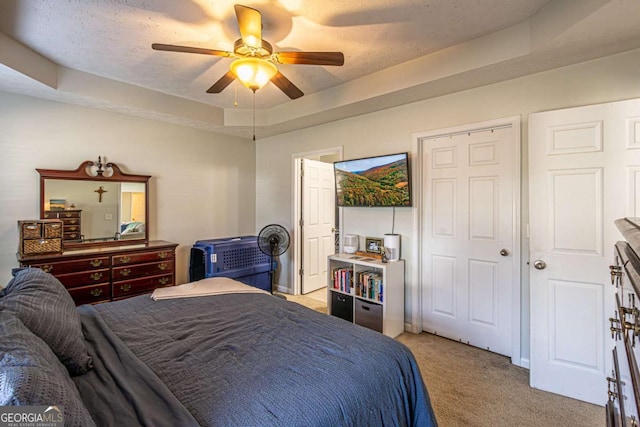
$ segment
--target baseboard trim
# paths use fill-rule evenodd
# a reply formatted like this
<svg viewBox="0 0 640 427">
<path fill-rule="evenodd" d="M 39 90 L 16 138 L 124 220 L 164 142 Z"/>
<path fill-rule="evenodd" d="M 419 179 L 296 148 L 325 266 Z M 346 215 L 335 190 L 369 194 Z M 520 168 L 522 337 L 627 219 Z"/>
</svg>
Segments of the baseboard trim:
<svg viewBox="0 0 640 427">
<path fill-rule="evenodd" d="M 418 334 L 422 332 L 419 327 L 417 327 L 410 323 L 406 323 L 405 322 L 404 327 L 405 332 L 409 332 L 414 334 Z"/>
<path fill-rule="evenodd" d="M 279 285 L 276 286 L 276 291 L 281 293 L 292 294 L 294 293 L 288 288 L 290 287 Z"/>
</svg>

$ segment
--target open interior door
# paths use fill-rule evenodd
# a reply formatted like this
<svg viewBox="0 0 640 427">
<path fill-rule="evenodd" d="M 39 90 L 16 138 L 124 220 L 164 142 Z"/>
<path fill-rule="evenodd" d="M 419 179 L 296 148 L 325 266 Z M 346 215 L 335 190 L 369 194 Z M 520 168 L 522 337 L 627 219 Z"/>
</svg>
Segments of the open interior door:
<svg viewBox="0 0 640 427">
<path fill-rule="evenodd" d="M 335 220 L 335 193 L 333 164 L 307 159 L 302 159 L 302 252 L 301 293 L 305 294 L 319 289 L 327 285 L 327 257 L 335 252 L 335 240 L 334 236 Z"/>
</svg>

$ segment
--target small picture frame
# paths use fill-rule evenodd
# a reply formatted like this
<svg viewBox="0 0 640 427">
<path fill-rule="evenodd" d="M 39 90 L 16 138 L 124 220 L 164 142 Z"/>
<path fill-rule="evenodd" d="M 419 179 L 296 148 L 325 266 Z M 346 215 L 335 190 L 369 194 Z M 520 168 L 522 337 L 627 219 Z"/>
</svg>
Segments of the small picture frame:
<svg viewBox="0 0 640 427">
<path fill-rule="evenodd" d="M 368 237 L 366 237 L 365 242 L 366 253 L 372 253 L 381 254 L 383 245 L 383 239 L 374 238 Z"/>
</svg>

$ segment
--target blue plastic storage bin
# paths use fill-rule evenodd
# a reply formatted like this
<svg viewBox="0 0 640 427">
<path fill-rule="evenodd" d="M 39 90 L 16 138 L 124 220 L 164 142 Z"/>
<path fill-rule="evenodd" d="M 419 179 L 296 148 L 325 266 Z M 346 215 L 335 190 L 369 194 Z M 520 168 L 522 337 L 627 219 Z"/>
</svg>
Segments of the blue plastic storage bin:
<svg viewBox="0 0 640 427">
<path fill-rule="evenodd" d="M 270 257 L 260 250 L 257 243 L 257 236 L 238 236 L 240 237 L 197 240 L 191 249 L 189 276 L 190 282 L 212 277 L 227 277 L 235 279 L 249 285 L 271 292 L 271 273 L 274 269 L 270 264 Z"/>
</svg>

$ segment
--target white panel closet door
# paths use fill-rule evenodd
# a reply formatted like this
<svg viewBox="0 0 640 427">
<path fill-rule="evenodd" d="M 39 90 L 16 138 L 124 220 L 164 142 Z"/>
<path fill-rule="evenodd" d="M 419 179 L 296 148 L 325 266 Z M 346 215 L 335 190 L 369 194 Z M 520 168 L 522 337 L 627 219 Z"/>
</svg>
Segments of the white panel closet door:
<svg viewBox="0 0 640 427">
<path fill-rule="evenodd" d="M 608 265 L 613 262 L 613 245 L 621 238 L 614 225 L 614 220 L 621 217 L 638 215 L 638 173 L 640 165 L 640 101 L 635 100 L 532 114 L 529 118 L 530 211 L 530 314 L 531 330 L 530 381 L 533 387 L 601 405 L 606 401 L 606 375 L 611 372 L 609 356 L 612 346 L 607 318 L 614 314 L 607 312 L 607 307 L 613 307 L 613 289 L 610 284 Z"/>
<path fill-rule="evenodd" d="M 423 330 L 509 356 L 512 351 L 512 289 L 520 283 L 513 283 L 514 262 L 513 247 L 515 240 L 513 187 L 518 180 L 516 174 L 514 129 L 509 127 L 422 140 L 423 150 L 422 169 L 425 173 L 422 185 L 424 206 L 422 255 L 423 253 Z"/>
<path fill-rule="evenodd" d="M 305 294 L 319 289 L 326 286 L 327 270 L 327 257 L 335 253 L 334 229 L 335 225 L 335 193 L 333 164 L 303 158 L 302 195 L 302 217 L 303 221 L 302 228 L 302 249 L 303 269 L 301 289 L 301 293 Z"/>
</svg>

